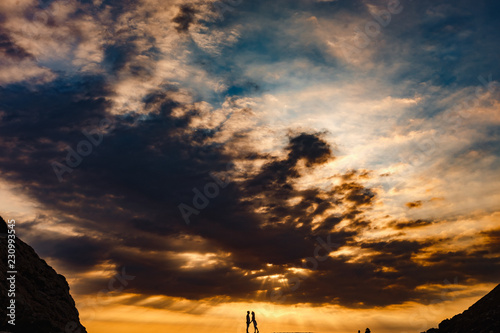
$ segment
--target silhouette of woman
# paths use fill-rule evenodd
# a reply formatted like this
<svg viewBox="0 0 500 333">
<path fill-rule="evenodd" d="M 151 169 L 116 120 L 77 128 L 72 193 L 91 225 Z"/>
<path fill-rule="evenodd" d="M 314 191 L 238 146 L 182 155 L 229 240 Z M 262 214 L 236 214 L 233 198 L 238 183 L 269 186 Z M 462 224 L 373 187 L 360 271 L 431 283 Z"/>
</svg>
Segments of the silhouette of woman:
<svg viewBox="0 0 500 333">
<path fill-rule="evenodd" d="M 248 333 L 248 329 L 251 322 L 250 319 L 250 311 L 247 311 L 246 318 L 246 325 L 247 325 L 246 329 L 246 333 Z"/>
<path fill-rule="evenodd" d="M 258 326 L 257 328 L 257 323 L 255 318 L 255 314 L 252 310 L 252 320 L 254 327 L 254 333 L 259 333 Z"/>
<path fill-rule="evenodd" d="M 365 333 L 371 333 L 370 329 L 368 328 L 367 327 Z"/>
</svg>

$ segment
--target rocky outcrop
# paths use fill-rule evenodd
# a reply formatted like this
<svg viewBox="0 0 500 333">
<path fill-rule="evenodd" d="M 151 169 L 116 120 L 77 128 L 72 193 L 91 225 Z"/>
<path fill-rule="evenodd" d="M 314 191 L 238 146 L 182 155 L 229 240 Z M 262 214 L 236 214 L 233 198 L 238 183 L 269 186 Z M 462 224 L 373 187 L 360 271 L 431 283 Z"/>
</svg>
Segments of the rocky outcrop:
<svg viewBox="0 0 500 333">
<path fill-rule="evenodd" d="M 15 269 L 17 273 L 15 277 L 15 326 L 8 323 L 7 308 L 11 299 L 8 294 L 10 284 L 6 279 L 12 275 L 7 273 L 9 269 L 7 259 L 8 248 L 6 231 L 7 227 L 4 220 L 0 216 L 0 279 L 1 283 L 0 294 L 1 312 L 0 325 L 0 331 L 16 333 L 86 333 L 86 329 L 80 324 L 78 311 L 75 307 L 75 303 L 69 292 L 69 286 L 64 276 L 59 274 L 42 259 L 36 253 L 31 247 L 16 237 L 15 242 Z"/>
<path fill-rule="evenodd" d="M 500 285 L 499 285 L 473 305 L 467 310 L 462 313 L 457 315 L 450 319 L 446 319 L 439 324 L 439 328 L 433 328 L 424 333 L 500 333 Z"/>
</svg>

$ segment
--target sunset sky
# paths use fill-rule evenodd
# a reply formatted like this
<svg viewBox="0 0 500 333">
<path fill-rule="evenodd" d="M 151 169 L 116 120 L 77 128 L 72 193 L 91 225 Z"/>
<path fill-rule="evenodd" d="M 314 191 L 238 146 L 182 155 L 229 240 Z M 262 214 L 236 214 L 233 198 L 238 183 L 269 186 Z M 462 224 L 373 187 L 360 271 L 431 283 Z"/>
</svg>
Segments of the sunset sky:
<svg viewBox="0 0 500 333">
<path fill-rule="evenodd" d="M 499 1 L 425 0 L 251 0 L 1 0 L 0 9 L 0 216 L 16 220 L 17 235 L 67 279 L 88 333 L 183 332 L 244 333 L 246 310 L 256 311 L 260 332 L 287 331 L 354 333 L 369 327 L 373 333 L 419 333 L 464 310 L 500 282 L 500 126 Z"/>
</svg>

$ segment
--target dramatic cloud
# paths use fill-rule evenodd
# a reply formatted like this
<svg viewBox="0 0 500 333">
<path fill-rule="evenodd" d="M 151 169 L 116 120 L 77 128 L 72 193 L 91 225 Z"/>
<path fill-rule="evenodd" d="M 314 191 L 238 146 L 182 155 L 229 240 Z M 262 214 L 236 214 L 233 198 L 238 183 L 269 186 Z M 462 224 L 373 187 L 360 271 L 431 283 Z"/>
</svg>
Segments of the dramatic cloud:
<svg viewBox="0 0 500 333">
<path fill-rule="evenodd" d="M 429 0 L 418 4 L 402 3 L 403 10 L 364 47 L 359 47 L 349 60 L 338 47 L 368 22 L 377 21 L 373 14 L 388 7 L 385 2 L 343 1 L 239 2 L 215 3 L 174 1 L 56 1 L 42 4 L 5 2 L 0 9 L 13 11 L 0 21 L 0 63 L 7 69 L 0 74 L 0 170 L 2 179 L 37 204 L 38 218 L 20 223 L 21 237 L 75 278 L 71 287 L 83 296 L 97 292 L 107 280 L 98 274 L 103 266 L 120 273 L 124 268 L 135 277 L 128 290 L 136 296 L 127 302 L 140 304 L 150 296 L 175 297 L 181 299 L 232 302 L 250 300 L 286 304 L 335 304 L 356 309 L 413 302 L 427 303 L 439 297 L 445 280 L 456 278 L 463 284 L 494 283 L 500 268 L 498 217 L 498 117 L 499 98 L 493 79 L 483 87 L 477 77 L 498 68 L 497 59 L 485 51 L 494 49 L 495 24 L 481 29 L 477 20 L 496 5 L 484 5 L 468 14 L 465 0 L 454 6 L 437 6 Z M 483 228 L 468 228 L 477 218 L 492 215 Z M 487 54 L 483 63 L 472 50 L 480 46 Z M 454 112 L 455 102 L 466 106 Z"/>
</svg>

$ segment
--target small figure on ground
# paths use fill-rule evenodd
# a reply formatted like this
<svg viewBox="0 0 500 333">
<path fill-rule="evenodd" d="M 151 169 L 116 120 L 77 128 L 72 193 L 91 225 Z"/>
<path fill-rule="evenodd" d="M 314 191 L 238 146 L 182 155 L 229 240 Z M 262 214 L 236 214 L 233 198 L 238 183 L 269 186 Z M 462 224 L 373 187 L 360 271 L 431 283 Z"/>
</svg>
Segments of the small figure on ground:
<svg viewBox="0 0 500 333">
<path fill-rule="evenodd" d="M 248 329 L 251 322 L 250 319 L 250 311 L 247 311 L 246 320 L 246 325 L 247 325 L 246 329 L 246 333 L 248 333 Z"/>
<path fill-rule="evenodd" d="M 252 310 L 252 320 L 254 327 L 254 333 L 259 333 L 258 326 L 257 328 L 257 323 L 255 318 L 255 314 Z"/>
</svg>

